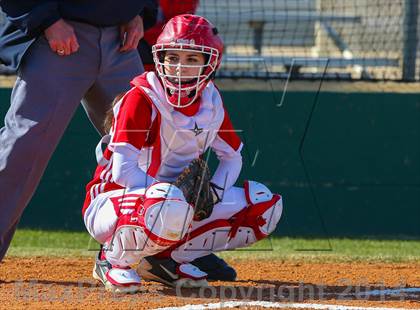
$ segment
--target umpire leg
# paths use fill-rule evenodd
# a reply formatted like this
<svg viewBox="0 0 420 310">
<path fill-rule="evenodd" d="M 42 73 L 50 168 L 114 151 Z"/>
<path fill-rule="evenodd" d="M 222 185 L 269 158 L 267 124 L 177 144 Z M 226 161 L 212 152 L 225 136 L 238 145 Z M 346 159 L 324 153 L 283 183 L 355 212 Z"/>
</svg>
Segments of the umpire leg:
<svg viewBox="0 0 420 310">
<path fill-rule="evenodd" d="M 22 64 L 12 95 L 10 108 L 6 115 L 4 127 L 0 129 L 0 261 L 3 259 L 24 209 L 33 195 L 50 158 L 81 100 L 85 96 L 84 105 L 89 117 L 99 132 L 103 132 L 102 125 L 105 112 L 109 107 L 112 99 L 119 93 L 128 89 L 130 80 L 143 70 L 137 51 L 122 54 L 118 52 L 120 44 L 118 27 L 97 28 L 83 23 L 70 22 L 73 26 L 80 44 L 80 48 L 77 53 L 64 57 L 58 56 L 50 50 L 48 43 L 44 37 L 40 37 L 28 51 Z"/>
<path fill-rule="evenodd" d="M 105 134 L 103 127 L 103 123 L 105 118 L 106 113 L 111 107 L 111 103 L 118 94 L 128 91 L 130 88 L 130 80 L 144 71 L 141 59 L 137 50 L 121 53 L 119 50 L 120 37 L 119 33 L 115 27 L 108 27 L 102 29 L 102 35 L 100 40 L 101 52 L 102 57 L 98 75 L 95 82 L 85 95 L 82 101 L 82 104 L 90 120 L 101 135 Z"/>
<path fill-rule="evenodd" d="M 0 258 L 3 258 L 7 251 L 9 243 L 10 244 L 17 227 L 19 220 L 12 224 L 11 227 L 6 231 L 5 231 L 1 237 L 0 244 Z M 1 263 L 1 259 L 0 261 Z"/>
<path fill-rule="evenodd" d="M 72 23 L 80 44 L 80 48 L 78 52 L 69 56 L 63 57 L 57 55 L 50 50 L 48 43 L 44 37 L 40 37 L 29 49 L 21 66 L 17 81 L 12 93 L 11 105 L 5 119 L 5 126 L 0 129 L 0 244 L 0 262 L 6 253 L 20 217 L 33 194 L 52 154 L 83 96 L 89 92 L 100 74 L 101 58 L 104 48 L 101 41 L 102 31 L 108 32 L 113 31 L 116 38 L 118 34 L 117 27 L 102 29 L 81 23 Z M 127 83 L 134 76 L 120 72 L 121 78 Z M 119 46 L 119 41 L 115 39 L 109 43 Z M 130 64 L 134 67 L 140 66 L 138 62 Z M 120 90 L 113 89 L 116 95 Z M 122 81 L 116 87 L 122 86 Z M 110 98 L 115 95 L 109 93 Z"/>
<path fill-rule="evenodd" d="M 89 81 L 64 81 L 57 76 L 58 70 L 61 77 L 67 73 L 71 66 L 56 66 L 69 61 L 69 59 L 53 59 L 59 57 L 51 52 L 48 55 L 48 49 L 37 41 L 29 53 L 28 60 L 37 59 L 36 63 L 28 62 L 23 64 L 12 93 L 10 108 L 6 115 L 4 127 L 0 129 L 0 143 L 1 147 L 0 160 L 0 261 L 5 255 L 14 231 L 22 213 L 31 198 L 53 152 L 79 103 L 83 93 L 88 89 Z M 49 72 L 42 77 L 41 72 Z M 46 55 L 39 55 L 41 50 Z"/>
</svg>

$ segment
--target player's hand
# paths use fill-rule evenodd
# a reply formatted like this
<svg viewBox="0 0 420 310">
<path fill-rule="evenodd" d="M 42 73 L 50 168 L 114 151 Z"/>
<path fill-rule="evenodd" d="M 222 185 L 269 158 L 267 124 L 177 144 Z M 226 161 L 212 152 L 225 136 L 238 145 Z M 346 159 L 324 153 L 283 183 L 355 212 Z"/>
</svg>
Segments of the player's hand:
<svg viewBox="0 0 420 310">
<path fill-rule="evenodd" d="M 51 50 L 61 56 L 67 56 L 71 54 L 76 52 L 79 48 L 78 41 L 74 31 L 73 27 L 67 23 L 62 19 L 61 19 L 56 22 L 44 30 L 44 34 L 50 46 Z"/>
<path fill-rule="evenodd" d="M 143 38 L 144 34 L 143 19 L 138 15 L 132 19 L 132 20 L 125 24 L 120 27 L 121 45 L 120 52 L 124 52 L 136 49 L 140 40 Z"/>
</svg>

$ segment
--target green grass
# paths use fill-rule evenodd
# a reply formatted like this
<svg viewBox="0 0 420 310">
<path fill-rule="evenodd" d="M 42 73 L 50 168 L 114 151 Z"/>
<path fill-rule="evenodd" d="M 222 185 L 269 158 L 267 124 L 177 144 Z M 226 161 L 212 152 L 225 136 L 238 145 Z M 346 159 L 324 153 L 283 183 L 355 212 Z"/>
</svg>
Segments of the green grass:
<svg viewBox="0 0 420 310">
<path fill-rule="evenodd" d="M 8 252 L 8 256 L 48 256 L 75 257 L 92 256 L 99 247 L 98 243 L 90 237 L 90 235 L 86 232 L 51 231 L 38 230 L 20 229 L 22 230 L 17 230 L 11 244 L 10 248 Z"/>
<path fill-rule="evenodd" d="M 420 262 L 420 240 L 410 240 L 333 239 L 319 239 L 285 238 L 274 237 L 259 242 L 250 248 L 224 252 L 222 257 L 232 259 L 266 259 L 325 262 L 330 261 L 334 262 L 363 261 L 402 262 Z M 7 256 L 18 256 L 22 257 L 35 256 L 82 257 L 93 256 L 99 245 L 84 232 L 44 231 L 23 229 L 16 232 Z"/>
</svg>

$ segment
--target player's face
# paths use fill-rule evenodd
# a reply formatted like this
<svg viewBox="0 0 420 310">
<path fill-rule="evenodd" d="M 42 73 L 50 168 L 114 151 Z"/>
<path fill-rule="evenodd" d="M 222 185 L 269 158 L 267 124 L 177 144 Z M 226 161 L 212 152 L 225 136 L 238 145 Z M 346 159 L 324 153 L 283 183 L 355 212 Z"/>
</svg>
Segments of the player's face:
<svg viewBox="0 0 420 310">
<path fill-rule="evenodd" d="M 203 54 L 199 52 L 191 51 L 182 51 L 170 50 L 166 52 L 164 59 L 164 63 L 165 73 L 174 77 L 169 79 L 177 84 L 179 77 L 181 80 L 181 82 L 186 82 L 198 77 L 202 70 L 203 66 L 205 62 L 205 58 Z"/>
</svg>

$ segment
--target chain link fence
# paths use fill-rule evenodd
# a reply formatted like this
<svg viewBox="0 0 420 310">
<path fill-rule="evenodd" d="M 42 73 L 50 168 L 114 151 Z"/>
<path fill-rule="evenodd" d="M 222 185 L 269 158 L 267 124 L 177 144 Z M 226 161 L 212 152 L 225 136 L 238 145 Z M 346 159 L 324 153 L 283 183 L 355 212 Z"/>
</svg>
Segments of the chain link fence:
<svg viewBox="0 0 420 310">
<path fill-rule="evenodd" d="M 419 53 L 418 26 L 419 0 L 238 0 L 223 1 L 217 0 L 201 0 L 197 14 L 205 16 L 217 26 L 226 46 L 222 66 L 218 73 L 220 77 L 239 78 L 273 78 L 314 79 L 327 78 L 341 80 L 419 81 Z M 4 22 L 4 17 L 0 12 L 0 23 Z"/>
</svg>

